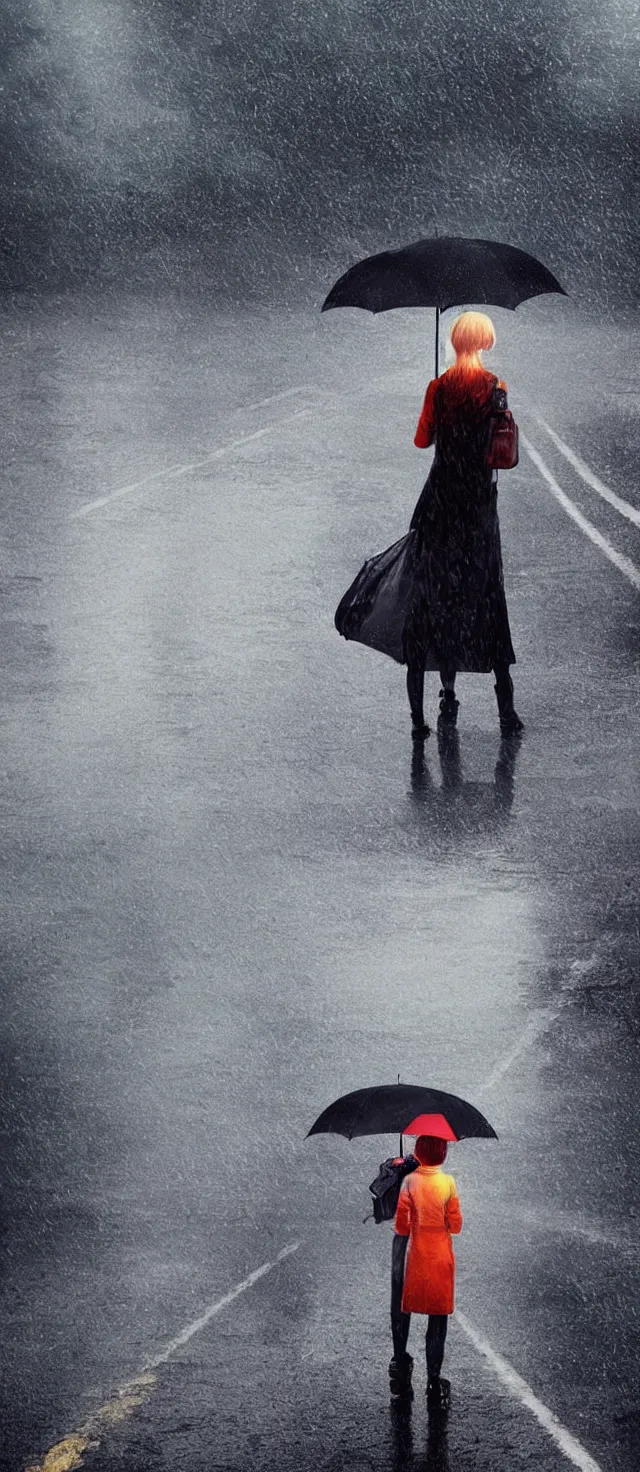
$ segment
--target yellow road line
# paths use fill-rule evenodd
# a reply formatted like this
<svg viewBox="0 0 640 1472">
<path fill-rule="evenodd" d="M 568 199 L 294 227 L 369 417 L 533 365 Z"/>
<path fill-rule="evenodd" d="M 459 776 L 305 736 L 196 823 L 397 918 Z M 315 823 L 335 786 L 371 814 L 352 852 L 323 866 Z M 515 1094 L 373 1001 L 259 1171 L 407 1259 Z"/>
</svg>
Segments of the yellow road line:
<svg viewBox="0 0 640 1472">
<path fill-rule="evenodd" d="M 151 1373 L 145 1373 L 120 1388 L 115 1395 L 96 1410 L 87 1421 L 74 1432 L 63 1438 L 48 1450 L 41 1462 L 31 1464 L 25 1472 L 70 1472 L 83 1465 L 83 1452 L 99 1447 L 101 1434 L 110 1427 L 123 1421 L 144 1403 L 157 1383 L 157 1376 Z"/>
<path fill-rule="evenodd" d="M 156 1356 L 138 1376 L 125 1384 L 89 1417 L 85 1423 L 49 1448 L 41 1461 L 30 1464 L 24 1472 L 70 1472 L 83 1465 L 83 1453 L 97 1448 L 105 1431 L 123 1421 L 143 1405 L 157 1385 L 157 1377 L 153 1370 L 167 1361 L 173 1353 L 201 1330 L 232 1301 L 299 1249 L 301 1242 L 294 1242 L 281 1249 L 274 1259 L 261 1265 L 220 1299 L 209 1306 L 199 1318 L 191 1323 Z"/>
</svg>

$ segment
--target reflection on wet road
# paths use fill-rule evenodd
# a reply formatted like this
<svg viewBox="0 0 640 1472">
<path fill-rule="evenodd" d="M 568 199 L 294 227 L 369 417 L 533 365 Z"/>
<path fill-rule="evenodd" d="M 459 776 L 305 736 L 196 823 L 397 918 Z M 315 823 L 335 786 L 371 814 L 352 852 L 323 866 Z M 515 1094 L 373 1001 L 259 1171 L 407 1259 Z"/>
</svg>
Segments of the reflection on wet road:
<svg viewBox="0 0 640 1472">
<path fill-rule="evenodd" d="M 441 777 L 441 787 L 435 785 L 431 771 L 425 760 L 425 742 L 414 742 L 411 769 L 411 786 L 416 802 L 427 807 L 436 829 L 445 838 L 450 835 L 455 840 L 456 831 L 469 837 L 474 831 L 488 838 L 494 830 L 498 834 L 509 818 L 514 798 L 514 781 L 517 757 L 522 737 L 501 738 L 493 778 L 490 782 L 464 782 L 459 732 L 440 723 L 437 734 L 437 743 Z"/>
</svg>

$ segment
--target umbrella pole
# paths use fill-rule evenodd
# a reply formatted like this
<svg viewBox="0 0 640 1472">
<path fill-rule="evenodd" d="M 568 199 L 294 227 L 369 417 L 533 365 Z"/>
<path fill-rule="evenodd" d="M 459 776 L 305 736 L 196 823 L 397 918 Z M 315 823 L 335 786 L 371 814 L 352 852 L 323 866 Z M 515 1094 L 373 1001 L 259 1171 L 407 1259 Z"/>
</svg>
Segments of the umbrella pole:
<svg viewBox="0 0 640 1472">
<path fill-rule="evenodd" d="M 439 377 L 439 341 L 440 311 L 439 307 L 436 307 L 435 338 L 435 377 Z"/>
<path fill-rule="evenodd" d="M 401 1132 L 399 1142 L 399 1153 L 402 1158 L 403 1152 L 404 1148 L 403 1143 L 403 1135 Z M 399 1086 L 400 1083 L 400 1074 L 398 1072 L 397 1080 Z"/>
</svg>

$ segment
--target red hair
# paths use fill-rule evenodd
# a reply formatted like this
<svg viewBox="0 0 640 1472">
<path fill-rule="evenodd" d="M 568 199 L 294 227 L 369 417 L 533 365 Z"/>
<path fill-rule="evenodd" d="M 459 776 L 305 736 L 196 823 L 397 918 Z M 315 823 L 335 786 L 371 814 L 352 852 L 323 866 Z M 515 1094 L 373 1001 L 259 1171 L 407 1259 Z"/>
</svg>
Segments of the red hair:
<svg viewBox="0 0 640 1472">
<path fill-rule="evenodd" d="M 414 1146 L 413 1153 L 418 1160 L 420 1164 L 433 1166 L 443 1164 L 447 1154 L 447 1142 L 439 1137 L 427 1135 L 422 1135 L 417 1138 Z"/>
</svg>

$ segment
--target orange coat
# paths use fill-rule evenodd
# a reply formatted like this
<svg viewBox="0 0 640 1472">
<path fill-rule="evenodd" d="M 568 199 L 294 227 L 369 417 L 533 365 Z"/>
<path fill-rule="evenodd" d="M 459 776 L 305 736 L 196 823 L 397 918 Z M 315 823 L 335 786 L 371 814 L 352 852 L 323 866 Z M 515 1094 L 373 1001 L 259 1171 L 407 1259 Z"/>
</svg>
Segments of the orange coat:
<svg viewBox="0 0 640 1472">
<path fill-rule="evenodd" d="M 459 1233 L 462 1226 L 462 1216 L 454 1179 L 438 1166 L 420 1166 L 403 1180 L 395 1220 L 395 1232 L 409 1238 L 402 1303 L 402 1312 L 441 1315 L 453 1314 L 454 1309 L 454 1291 L 455 1261 L 450 1235 Z"/>
</svg>

